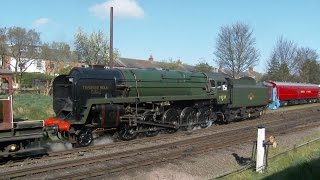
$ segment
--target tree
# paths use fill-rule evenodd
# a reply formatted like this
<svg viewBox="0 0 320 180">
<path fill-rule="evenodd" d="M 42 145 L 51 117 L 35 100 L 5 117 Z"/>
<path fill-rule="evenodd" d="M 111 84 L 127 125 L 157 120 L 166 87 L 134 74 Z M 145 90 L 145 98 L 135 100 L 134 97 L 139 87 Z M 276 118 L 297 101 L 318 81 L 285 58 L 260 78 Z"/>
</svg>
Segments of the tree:
<svg viewBox="0 0 320 180">
<path fill-rule="evenodd" d="M 168 60 L 170 61 L 163 60 L 165 61 L 160 62 L 159 65 L 162 69 L 175 70 L 181 70 L 183 69 L 182 64 L 182 63 L 179 59 L 175 61 L 171 59 Z"/>
<path fill-rule="evenodd" d="M 197 64 L 196 63 L 195 70 L 197 72 L 203 72 L 207 73 L 212 72 L 213 68 L 213 67 L 208 64 L 208 63 L 203 60 L 202 61 Z"/>
<path fill-rule="evenodd" d="M 80 28 L 77 33 L 75 35 L 75 46 L 78 57 L 88 64 L 100 64 L 105 65 L 109 63 L 109 46 L 107 37 L 104 35 L 102 31 L 94 32 L 89 35 L 81 30 Z M 119 56 L 119 52 L 115 49 L 113 56 L 114 59 L 118 57 Z"/>
<path fill-rule="evenodd" d="M 21 83 L 21 81 L 23 74 L 34 61 L 39 58 L 40 35 L 39 33 L 32 29 L 28 30 L 24 28 L 18 27 L 12 27 L 7 30 L 6 34 L 8 45 L 8 55 L 14 58 L 15 60 L 14 64 L 10 64 L 11 67 L 13 67 L 15 75 L 15 82 Z"/>
<path fill-rule="evenodd" d="M 317 60 L 318 60 L 318 56 L 319 57 L 316 51 L 307 47 L 308 48 L 299 48 L 297 51 L 297 56 L 295 57 L 295 61 L 297 65 L 298 66 L 296 66 L 299 77 L 298 80 L 302 82 L 310 83 L 314 83 L 319 84 L 320 76 L 320 67 Z"/>
<path fill-rule="evenodd" d="M 259 60 L 259 53 L 255 46 L 255 39 L 253 36 L 253 32 L 248 25 L 240 23 L 233 24 L 235 25 L 221 27 L 221 29 L 217 39 L 216 45 L 216 49 L 214 53 L 216 57 L 215 61 L 217 62 L 219 66 L 227 69 L 232 72 L 232 77 L 236 77 L 241 72 L 245 71 L 248 67 L 252 66 L 253 68 Z"/>
<path fill-rule="evenodd" d="M 7 52 L 6 51 L 6 28 L 0 28 L 0 59 L 2 63 L 1 66 L 1 68 L 5 68 L 4 67 L 5 56 Z"/>
<path fill-rule="evenodd" d="M 69 62 L 69 63 L 72 62 L 72 53 L 70 50 L 70 46 L 67 44 L 63 42 L 52 42 L 51 44 L 45 43 L 42 47 L 41 55 L 41 59 L 46 60 L 45 67 L 45 74 L 49 75 L 54 78 L 48 79 L 45 89 L 45 94 L 49 94 L 51 90 L 53 81 L 55 76 L 59 74 L 64 71 L 65 64 Z"/>
<path fill-rule="evenodd" d="M 270 60 L 268 60 L 267 68 L 268 70 L 269 79 L 273 80 L 284 81 L 292 81 L 295 73 L 295 69 L 296 64 L 297 64 L 295 60 L 296 56 L 296 51 L 297 47 L 295 43 L 291 41 L 285 39 L 281 36 L 277 41 L 276 44 L 273 49 Z"/>
<path fill-rule="evenodd" d="M 279 77 L 280 65 L 277 59 L 273 56 L 269 62 L 267 62 L 267 69 L 268 69 L 267 71 L 266 80 L 273 80 L 275 81 L 280 80 Z"/>
</svg>

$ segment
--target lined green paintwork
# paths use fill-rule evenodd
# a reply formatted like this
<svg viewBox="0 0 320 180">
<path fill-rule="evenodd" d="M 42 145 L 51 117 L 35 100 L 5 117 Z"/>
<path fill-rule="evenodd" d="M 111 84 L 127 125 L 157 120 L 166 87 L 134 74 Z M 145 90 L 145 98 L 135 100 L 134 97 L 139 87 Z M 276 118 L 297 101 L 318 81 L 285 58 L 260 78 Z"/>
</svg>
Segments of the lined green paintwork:
<svg viewBox="0 0 320 180">
<path fill-rule="evenodd" d="M 217 100 L 217 104 L 229 104 L 230 102 L 230 91 L 229 89 L 225 91 L 221 90 L 217 90 L 217 94 L 216 96 Z"/>
<path fill-rule="evenodd" d="M 96 98 L 88 99 L 87 104 L 86 102 L 86 107 L 83 113 L 84 116 L 82 118 L 80 122 L 73 122 L 73 124 L 82 124 L 87 121 L 86 120 L 88 116 L 91 109 L 88 107 L 90 107 L 95 104 L 111 104 L 116 103 L 114 104 L 121 103 L 131 103 L 140 102 L 138 103 L 145 102 L 154 102 L 173 101 L 186 100 L 190 100 L 190 96 L 148 96 L 137 98 L 139 97 L 131 97 L 111 98 L 107 98 L 109 99 L 101 98 Z M 216 97 L 213 95 L 204 94 L 202 95 L 198 95 L 192 96 L 192 100 L 214 99 Z"/>
<path fill-rule="evenodd" d="M 96 104 L 111 104 L 132 103 L 153 102 L 151 103 L 170 101 L 208 100 L 215 102 L 219 105 L 223 105 L 227 104 L 229 108 L 245 107 L 267 105 L 267 88 L 261 86 L 257 86 L 255 80 L 248 78 L 234 80 L 224 75 L 216 73 L 207 75 L 203 73 L 197 73 L 193 72 L 146 69 L 119 69 L 125 78 L 118 81 L 119 85 L 126 87 L 126 92 L 122 97 L 108 98 L 92 98 L 88 99 L 84 108 L 83 115 L 80 122 L 72 122 L 75 124 L 81 124 L 85 123 L 92 106 Z M 221 87 L 223 82 L 228 89 L 219 88 L 216 86 L 219 81 Z M 210 84 L 210 80 L 214 80 L 216 82 L 215 87 L 211 88 Z M 229 85 L 227 80 L 227 79 L 229 79 Z"/>
<path fill-rule="evenodd" d="M 233 87 L 231 90 L 231 94 L 232 98 L 231 99 L 231 103 L 230 107 L 233 108 L 238 107 L 259 106 L 265 105 L 268 104 L 268 92 L 266 87 L 261 86 L 257 86 L 254 80 L 246 80 L 239 79 L 235 80 L 232 80 Z"/>
<path fill-rule="evenodd" d="M 197 95 L 206 94 L 207 78 L 205 74 L 201 73 L 190 72 L 178 71 L 155 70 L 151 69 L 144 70 L 138 69 L 120 69 L 124 75 L 126 84 L 129 89 L 128 96 L 131 97 L 158 96 L 183 96 L 187 95 L 190 96 Z"/>
</svg>

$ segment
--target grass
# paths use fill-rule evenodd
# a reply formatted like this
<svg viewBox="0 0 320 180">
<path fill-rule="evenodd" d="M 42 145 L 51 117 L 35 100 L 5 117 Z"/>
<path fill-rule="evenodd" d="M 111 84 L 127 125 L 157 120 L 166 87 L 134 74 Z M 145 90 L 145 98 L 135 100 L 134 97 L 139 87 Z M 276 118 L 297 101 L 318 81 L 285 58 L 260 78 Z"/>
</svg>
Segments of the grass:
<svg viewBox="0 0 320 180">
<path fill-rule="evenodd" d="M 50 117 L 54 116 L 54 114 L 52 106 L 52 98 L 53 97 L 44 95 L 36 94 L 15 94 L 13 98 L 14 99 L 13 103 L 14 115 L 15 118 L 19 118 L 33 120 L 44 120 Z"/>
<path fill-rule="evenodd" d="M 318 103 L 313 103 L 309 104 L 295 105 L 291 106 L 281 107 L 279 109 L 275 110 L 267 110 L 267 113 L 277 113 L 287 111 L 293 110 L 297 110 L 301 109 L 314 107 L 319 106 L 320 106 L 320 104 Z"/>
<path fill-rule="evenodd" d="M 320 141 L 315 142 L 315 143 L 301 147 L 301 148 L 294 150 L 288 153 L 269 160 L 269 165 L 267 170 L 263 173 L 256 173 L 251 169 L 235 175 L 222 178 L 223 179 L 237 179 L 235 180 L 244 179 L 291 179 L 289 180 L 296 179 L 320 179 Z M 310 139 L 315 139 L 320 137 L 320 132 L 318 132 L 301 140 L 305 142 L 312 140 Z M 276 154 L 285 150 L 281 149 L 274 149 L 276 150 L 270 148 L 270 153 L 269 158 Z"/>
</svg>

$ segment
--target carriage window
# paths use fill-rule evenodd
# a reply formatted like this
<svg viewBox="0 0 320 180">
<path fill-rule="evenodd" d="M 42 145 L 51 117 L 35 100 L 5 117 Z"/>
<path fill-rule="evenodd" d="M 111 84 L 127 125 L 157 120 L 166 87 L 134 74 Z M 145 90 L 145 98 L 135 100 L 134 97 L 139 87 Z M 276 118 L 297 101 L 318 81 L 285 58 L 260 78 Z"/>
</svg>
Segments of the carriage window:
<svg viewBox="0 0 320 180">
<path fill-rule="evenodd" d="M 210 82 L 211 88 L 215 88 L 215 81 L 214 80 L 210 80 Z"/>
</svg>

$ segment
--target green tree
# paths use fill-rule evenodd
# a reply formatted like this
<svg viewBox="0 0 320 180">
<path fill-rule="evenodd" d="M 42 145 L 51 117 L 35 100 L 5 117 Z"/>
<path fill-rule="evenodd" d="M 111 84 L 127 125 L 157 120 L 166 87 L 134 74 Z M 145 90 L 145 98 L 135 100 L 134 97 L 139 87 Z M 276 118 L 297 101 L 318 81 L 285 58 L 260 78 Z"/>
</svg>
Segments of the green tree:
<svg viewBox="0 0 320 180">
<path fill-rule="evenodd" d="M 207 73 L 212 72 L 213 69 L 214 68 L 207 63 L 208 62 L 203 61 L 199 62 L 197 65 L 196 63 L 195 70 L 197 72 L 203 72 Z"/>
<path fill-rule="evenodd" d="M 268 68 L 266 77 L 268 80 L 272 80 L 276 81 L 280 80 L 279 74 L 280 66 L 280 65 L 276 58 L 273 56 L 271 59 L 271 61 L 269 61 L 267 67 L 268 65 L 267 70 Z"/>
<path fill-rule="evenodd" d="M 253 35 L 253 32 L 249 26 L 241 23 L 237 23 L 230 26 L 222 26 L 216 42 L 216 49 L 214 53 L 216 57 L 215 61 L 216 61 L 219 66 L 227 69 L 232 72 L 232 77 L 237 77 L 239 73 L 245 71 L 249 66 L 253 67 L 258 63 L 260 54 L 255 46 L 256 41 Z"/>
<path fill-rule="evenodd" d="M 159 63 L 159 65 L 162 69 L 175 70 L 181 70 L 183 69 L 182 64 L 182 63 L 179 59 L 175 61 L 171 59 L 167 61 L 165 60 Z"/>
<path fill-rule="evenodd" d="M 282 63 L 279 68 L 279 70 L 278 74 L 279 80 L 287 82 L 290 81 L 292 81 L 293 77 L 290 73 L 290 70 L 288 65 L 286 64 L 288 63 Z"/>
<path fill-rule="evenodd" d="M 17 82 L 21 85 L 21 80 L 23 76 L 23 74 L 31 65 L 35 60 L 39 58 L 40 44 L 41 44 L 40 37 L 40 33 L 32 29 L 29 30 L 24 28 L 18 27 L 11 27 L 7 29 L 6 34 L 8 45 L 8 55 L 14 58 L 15 60 L 14 64 L 10 64 L 11 67 L 13 67 L 15 75 L 15 82 Z"/>
<path fill-rule="evenodd" d="M 76 31 L 75 38 L 75 46 L 78 57 L 82 60 L 88 64 L 96 64 L 107 65 L 109 62 L 109 41 L 102 31 L 94 32 L 90 34 L 88 34 L 79 29 L 77 33 Z M 113 56 L 114 60 L 115 59 L 120 56 L 119 55 L 119 51 L 115 50 Z"/>
<path fill-rule="evenodd" d="M 302 65 L 300 71 L 300 78 L 302 82 L 318 84 L 320 84 L 320 67 L 319 63 L 315 60 L 307 59 Z"/>
</svg>

